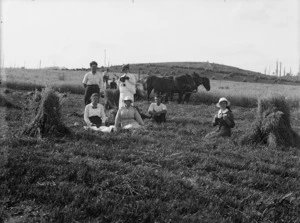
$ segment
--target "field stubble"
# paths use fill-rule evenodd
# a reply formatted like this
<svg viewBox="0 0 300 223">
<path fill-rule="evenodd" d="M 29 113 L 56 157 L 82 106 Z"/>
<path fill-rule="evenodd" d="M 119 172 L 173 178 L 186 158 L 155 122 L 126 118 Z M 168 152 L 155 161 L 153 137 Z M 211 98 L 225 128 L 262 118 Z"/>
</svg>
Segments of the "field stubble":
<svg viewBox="0 0 300 223">
<path fill-rule="evenodd" d="M 76 221 L 85 222 L 205 222 L 296 222 L 300 213 L 299 152 L 297 148 L 282 148 L 272 149 L 262 146 L 241 146 L 237 144 L 238 138 L 248 130 L 255 117 L 256 109 L 232 106 L 236 121 L 236 126 L 233 130 L 233 139 L 219 139 L 215 141 L 204 141 L 203 136 L 214 129 L 211 126 L 212 116 L 217 110 L 214 105 L 179 105 L 172 103 L 168 105 L 168 122 L 164 125 L 156 125 L 146 121 L 148 131 L 131 133 L 126 132 L 106 134 L 84 131 L 82 118 L 70 116 L 74 111 L 83 112 L 83 99 L 81 95 L 70 94 L 62 109 L 64 123 L 74 132 L 72 136 L 64 138 L 40 139 L 19 137 L 17 133 L 22 127 L 22 121 L 17 117 L 27 117 L 21 111 L 9 108 L 4 120 L 9 129 L 5 138 L 1 139 L 0 192 L 0 219 L 19 220 L 23 222 L 45 221 L 66 222 Z M 300 117 L 299 110 L 291 110 L 292 127 L 300 127 Z M 150 105 L 146 102 L 137 102 L 144 112 Z M 80 126 L 73 126 L 76 121 Z"/>
</svg>

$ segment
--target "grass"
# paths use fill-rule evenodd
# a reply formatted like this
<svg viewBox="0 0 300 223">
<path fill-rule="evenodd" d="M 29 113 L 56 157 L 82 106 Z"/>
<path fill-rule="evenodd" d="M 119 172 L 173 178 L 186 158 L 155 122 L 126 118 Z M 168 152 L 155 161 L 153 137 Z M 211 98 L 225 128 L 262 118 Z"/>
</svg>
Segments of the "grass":
<svg viewBox="0 0 300 223">
<path fill-rule="evenodd" d="M 179 105 L 172 103 L 168 105 L 168 121 L 164 126 L 151 124 L 147 119 L 146 126 L 149 132 L 131 133 L 127 132 L 104 134 L 83 130 L 82 118 L 68 115 L 76 110 L 83 111 L 82 95 L 71 95 L 62 108 L 64 123 L 73 131 L 72 137 L 41 139 L 17 137 L 21 121 L 16 116 L 22 111 L 11 109 L 6 114 L 9 129 L 6 137 L 1 139 L 0 159 L 0 221 L 39 222 L 189 222 L 297 222 L 299 214 L 300 196 L 299 148 L 291 147 L 281 147 L 274 150 L 264 146 L 241 146 L 236 143 L 241 135 L 245 133 L 255 118 L 255 109 L 232 106 L 236 122 L 232 139 L 219 139 L 215 141 L 204 141 L 203 136 L 214 129 L 211 126 L 212 117 L 218 109 L 213 105 Z M 291 110 L 292 128 L 300 127 L 300 110 Z M 145 111 L 150 105 L 146 102 L 138 102 L 138 106 Z M 75 121 L 81 124 L 74 127 Z"/>
</svg>

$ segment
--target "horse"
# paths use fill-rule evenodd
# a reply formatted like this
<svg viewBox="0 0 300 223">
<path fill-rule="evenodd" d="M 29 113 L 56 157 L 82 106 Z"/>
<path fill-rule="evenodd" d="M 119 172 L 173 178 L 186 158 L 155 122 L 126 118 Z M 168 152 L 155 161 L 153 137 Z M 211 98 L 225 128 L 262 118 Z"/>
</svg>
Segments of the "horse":
<svg viewBox="0 0 300 223">
<path fill-rule="evenodd" d="M 150 94 L 151 93 L 153 89 L 155 94 L 161 94 L 166 93 L 168 94 L 179 93 L 178 102 L 179 103 L 183 102 L 182 101 L 182 96 L 187 92 L 191 92 L 196 88 L 196 84 L 191 75 L 185 74 L 186 75 L 181 75 L 173 78 L 167 77 L 148 76 L 146 79 L 144 86 L 147 91 L 147 97 L 149 102 Z"/>
<path fill-rule="evenodd" d="M 192 76 L 193 79 L 196 84 L 196 89 L 195 87 L 196 92 L 198 91 L 198 87 L 201 85 L 203 85 L 206 90 L 206 91 L 210 91 L 210 80 L 206 77 L 202 77 L 198 75 L 198 74 L 194 72 L 191 76 Z M 184 101 L 186 101 L 186 103 L 188 103 L 192 92 L 188 92 L 185 94 Z"/>
</svg>

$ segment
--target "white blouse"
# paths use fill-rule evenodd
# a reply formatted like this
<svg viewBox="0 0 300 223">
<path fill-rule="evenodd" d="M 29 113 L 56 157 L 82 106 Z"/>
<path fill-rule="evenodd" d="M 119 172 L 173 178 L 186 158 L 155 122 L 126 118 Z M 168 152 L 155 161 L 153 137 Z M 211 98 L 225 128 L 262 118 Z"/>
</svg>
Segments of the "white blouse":
<svg viewBox="0 0 300 223">
<path fill-rule="evenodd" d="M 84 115 L 84 119 L 87 124 L 88 125 L 92 124 L 91 123 L 89 119 L 89 117 L 95 116 L 99 116 L 102 120 L 102 124 L 103 123 L 106 121 L 107 117 L 106 117 L 103 105 L 99 104 L 98 102 L 97 107 L 98 108 L 92 108 L 93 106 L 91 102 L 90 104 L 86 105 Z"/>
<path fill-rule="evenodd" d="M 87 72 L 89 73 L 86 73 L 83 80 L 83 84 L 90 85 L 99 85 L 99 88 L 102 89 L 103 89 L 103 74 L 99 73 L 101 72 L 97 72 L 94 74 L 91 72 Z"/>
</svg>

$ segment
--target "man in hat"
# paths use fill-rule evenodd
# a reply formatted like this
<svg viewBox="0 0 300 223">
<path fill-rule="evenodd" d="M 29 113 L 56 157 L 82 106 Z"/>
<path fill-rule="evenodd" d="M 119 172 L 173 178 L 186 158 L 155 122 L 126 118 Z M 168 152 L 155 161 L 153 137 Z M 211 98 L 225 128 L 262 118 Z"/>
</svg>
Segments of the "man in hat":
<svg viewBox="0 0 300 223">
<path fill-rule="evenodd" d="M 86 105 L 90 103 L 90 98 L 93 93 L 100 93 L 100 89 L 103 89 L 103 74 L 102 76 L 101 72 L 97 72 L 98 65 L 97 62 L 93 61 L 90 63 L 91 71 L 87 73 L 86 73 L 83 79 L 83 85 L 85 88 L 84 102 L 85 104 Z"/>
<path fill-rule="evenodd" d="M 120 92 L 119 104 L 119 108 L 120 108 L 126 105 L 124 103 L 124 98 L 127 96 L 131 98 L 132 98 L 132 104 L 134 103 L 133 99 L 136 92 L 136 76 L 133 74 L 129 73 L 129 64 L 122 66 L 122 71 L 124 74 L 118 79 L 117 84 L 119 88 Z"/>
</svg>

